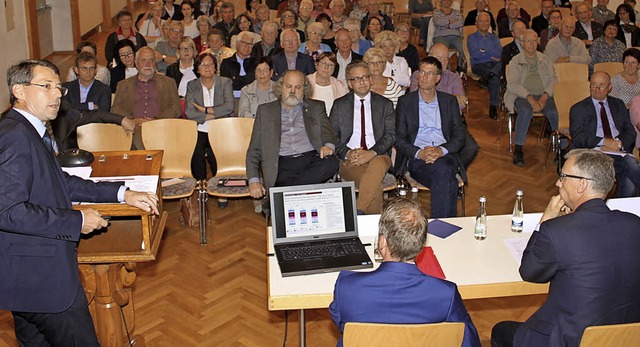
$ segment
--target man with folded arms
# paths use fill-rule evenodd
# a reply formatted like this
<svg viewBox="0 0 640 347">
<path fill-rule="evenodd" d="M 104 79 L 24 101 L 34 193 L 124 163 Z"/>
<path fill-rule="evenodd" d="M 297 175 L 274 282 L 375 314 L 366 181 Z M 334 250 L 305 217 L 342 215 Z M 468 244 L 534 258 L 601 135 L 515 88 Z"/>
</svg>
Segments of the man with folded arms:
<svg viewBox="0 0 640 347">
<path fill-rule="evenodd" d="M 359 214 L 378 214 L 382 211 L 383 195 L 381 183 L 391 165 L 390 152 L 395 140 L 395 114 L 393 103 L 388 99 L 378 94 L 371 92 L 371 84 L 368 64 L 362 61 L 349 63 L 346 69 L 347 80 L 351 92 L 335 101 L 331 110 L 330 120 L 337 137 L 336 153 L 340 161 L 340 174 L 343 179 L 354 181 L 359 191 L 356 206 Z"/>
<path fill-rule="evenodd" d="M 534 231 L 523 254 L 519 273 L 525 281 L 537 283 L 550 283 L 547 301 L 524 323 L 508 321 L 498 323 L 493 329 L 491 338 L 493 347 L 516 346 L 578 346 L 585 328 L 589 326 L 640 322 L 640 251 L 640 217 L 629 213 L 609 209 L 604 200 L 613 185 L 615 176 L 612 159 L 600 151 L 585 149 L 579 149 L 569 152 L 561 174 L 555 185 L 559 188 L 559 195 L 553 196 L 542 216 L 538 230 Z"/>
<path fill-rule="evenodd" d="M 335 285 L 333 301 L 328 308 L 333 320 L 342 333 L 346 323 L 353 322 L 404 324 L 417 324 L 451 322 L 461 322 L 465 324 L 463 347 L 481 346 L 477 332 L 454 283 L 423 274 L 415 263 L 415 258 L 423 249 L 427 236 L 427 218 L 418 203 L 405 199 L 393 199 L 386 204 L 380 217 L 378 239 L 378 249 L 383 258 L 379 268 L 371 272 L 341 271 Z M 342 338 L 337 344 L 342 347 Z"/>
</svg>

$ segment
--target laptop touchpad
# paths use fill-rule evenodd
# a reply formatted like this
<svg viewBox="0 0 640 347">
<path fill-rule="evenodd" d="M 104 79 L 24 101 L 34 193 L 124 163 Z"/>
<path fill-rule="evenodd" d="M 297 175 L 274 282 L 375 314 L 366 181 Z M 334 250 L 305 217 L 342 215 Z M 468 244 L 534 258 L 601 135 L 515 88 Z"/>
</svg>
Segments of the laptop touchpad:
<svg viewBox="0 0 640 347">
<path fill-rule="evenodd" d="M 304 267 L 307 269 L 312 269 L 319 268 L 323 267 L 324 262 L 322 258 L 313 258 L 309 259 L 305 259 L 304 262 Z"/>
</svg>

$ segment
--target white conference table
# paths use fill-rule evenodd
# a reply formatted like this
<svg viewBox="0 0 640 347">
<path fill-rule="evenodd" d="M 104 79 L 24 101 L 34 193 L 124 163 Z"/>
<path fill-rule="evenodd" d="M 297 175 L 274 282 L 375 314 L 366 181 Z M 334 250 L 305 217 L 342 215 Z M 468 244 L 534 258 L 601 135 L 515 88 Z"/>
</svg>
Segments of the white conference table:
<svg viewBox="0 0 640 347">
<path fill-rule="evenodd" d="M 449 218 L 443 220 L 463 228 L 445 239 L 429 234 L 427 238 L 427 245 L 432 247 L 445 275 L 447 280 L 457 283 L 462 299 L 472 299 L 535 294 L 542 294 L 548 292 L 548 284 L 535 284 L 522 281 L 518 271 L 519 264 L 504 243 L 504 239 L 528 239 L 532 233 L 515 233 L 510 230 L 511 215 L 488 216 L 487 239 L 480 241 L 472 237 L 476 217 Z M 268 227 L 267 236 L 268 306 L 269 310 L 300 310 L 300 345 L 305 346 L 304 309 L 327 308 L 333 299 L 333 290 L 339 272 L 289 277 L 282 277 L 274 252 L 271 231 Z M 379 215 L 358 216 L 358 230 L 360 238 L 372 260 L 373 258 L 373 243 L 378 231 Z M 374 268 L 359 271 L 370 271 L 378 267 L 379 263 L 374 263 Z M 540 214 L 536 214 L 534 225 L 536 224 Z"/>
</svg>

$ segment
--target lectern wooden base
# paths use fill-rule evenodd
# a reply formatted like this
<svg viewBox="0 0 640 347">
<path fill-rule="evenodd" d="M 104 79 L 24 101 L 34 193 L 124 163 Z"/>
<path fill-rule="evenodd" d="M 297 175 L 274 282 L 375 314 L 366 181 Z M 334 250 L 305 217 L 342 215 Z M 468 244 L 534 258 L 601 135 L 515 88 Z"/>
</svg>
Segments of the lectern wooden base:
<svg viewBox="0 0 640 347">
<path fill-rule="evenodd" d="M 73 207 L 77 209 L 94 208 L 103 215 L 110 216 L 109 226 L 82 237 L 78 247 L 81 281 L 84 287 L 99 341 L 102 347 L 144 346 L 145 342 L 142 336 L 134 334 L 135 323 L 134 304 L 132 287 L 136 278 L 136 262 L 143 262 L 155 260 L 163 233 L 167 215 L 162 208 L 161 199 L 158 207 L 160 217 L 124 204 L 83 204 Z M 159 175 L 162 158 L 162 151 L 126 151 L 124 152 L 94 152 L 96 159 L 92 165 L 92 177 L 147 175 Z M 160 184 L 155 194 L 162 196 Z"/>
</svg>

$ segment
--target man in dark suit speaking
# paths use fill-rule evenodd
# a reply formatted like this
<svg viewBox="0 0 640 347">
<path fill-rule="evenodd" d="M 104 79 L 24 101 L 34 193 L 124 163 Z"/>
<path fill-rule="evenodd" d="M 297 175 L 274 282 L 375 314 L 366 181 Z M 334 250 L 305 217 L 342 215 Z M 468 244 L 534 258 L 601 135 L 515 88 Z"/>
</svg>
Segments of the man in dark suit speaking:
<svg viewBox="0 0 640 347">
<path fill-rule="evenodd" d="M 324 102 L 309 99 L 311 92 L 311 86 L 303 73 L 296 70 L 288 70 L 274 87 L 274 92 L 278 100 L 258 106 L 249 146 L 246 157 L 247 176 L 249 180 L 249 190 L 252 197 L 257 199 L 263 197 L 270 187 L 323 183 L 335 175 L 338 169 L 338 161 L 334 155 L 336 138 L 326 113 Z M 262 172 L 262 181 L 259 177 Z"/>
<path fill-rule="evenodd" d="M 559 195 L 553 196 L 542 216 L 538 231 L 534 231 L 523 254 L 519 273 L 525 281 L 550 284 L 548 297 L 544 305 L 524 323 L 512 322 L 500 322 L 493 328 L 492 341 L 494 347 L 511 346 L 578 346 L 585 328 L 594 325 L 605 325 L 640 322 L 640 244 L 640 217 L 629 213 L 609 209 L 604 201 L 614 182 L 613 160 L 600 151 L 588 149 L 579 149 L 569 152 L 558 181 Z"/>
<path fill-rule="evenodd" d="M 71 201 L 104 202 L 123 201 L 148 212 L 158 213 L 157 208 L 158 197 L 154 194 L 131 191 L 119 183 L 94 183 L 63 173 L 53 153 L 54 142 L 45 127 L 45 122 L 56 118 L 61 98 L 67 91 L 60 83 L 58 68 L 48 61 L 26 60 L 8 68 L 7 78 L 12 108 L 0 121 L 0 225 L 0 309 L 13 311 L 16 336 L 21 346 L 99 346 L 84 291 L 80 283 L 77 259 L 77 243 L 81 234 L 88 234 L 108 224 L 95 209 L 72 210 Z"/>
</svg>

